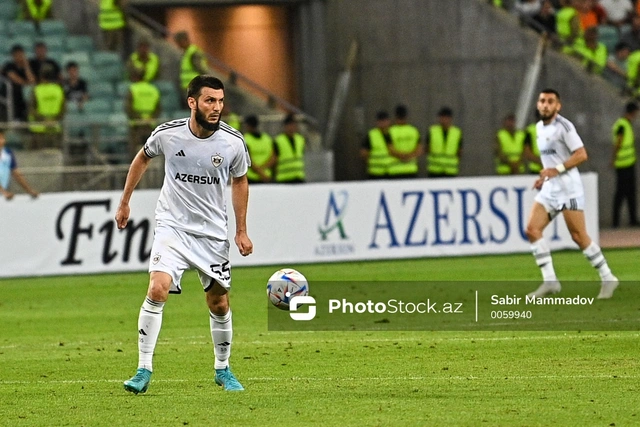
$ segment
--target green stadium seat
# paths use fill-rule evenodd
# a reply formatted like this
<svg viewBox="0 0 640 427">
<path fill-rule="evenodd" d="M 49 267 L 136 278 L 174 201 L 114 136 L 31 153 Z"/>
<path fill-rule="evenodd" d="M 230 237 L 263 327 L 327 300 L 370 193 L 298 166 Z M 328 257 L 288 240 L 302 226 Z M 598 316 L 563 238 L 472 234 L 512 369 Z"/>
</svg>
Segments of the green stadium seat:
<svg viewBox="0 0 640 427">
<path fill-rule="evenodd" d="M 0 20 L 12 20 L 17 18 L 18 12 L 18 7 L 17 2 L 0 2 Z"/>
<path fill-rule="evenodd" d="M 50 19 L 51 20 L 45 20 L 41 21 L 40 26 L 40 33 L 48 38 L 51 36 L 66 36 L 67 32 L 66 26 L 63 21 Z"/>
<path fill-rule="evenodd" d="M 191 115 L 191 110 L 187 109 L 180 109 L 169 112 L 168 113 L 168 119 L 171 120 L 190 117 Z"/>
<path fill-rule="evenodd" d="M 120 97 L 124 98 L 128 94 L 131 83 L 130 81 L 120 81 L 116 83 L 116 93 L 118 97 Z"/>
<path fill-rule="evenodd" d="M 7 29 L 7 21 L 5 21 L 0 19 L 0 37 L 5 38 L 8 36 Z"/>
<path fill-rule="evenodd" d="M 90 60 L 88 52 L 73 52 L 65 53 L 62 57 L 62 66 L 65 66 L 68 62 L 72 61 L 78 63 L 80 70 L 81 75 L 86 78 L 87 74 L 93 71 L 90 65 Z"/>
<path fill-rule="evenodd" d="M 107 65 L 122 64 L 122 60 L 118 54 L 114 52 L 101 51 L 97 51 L 92 53 L 91 59 L 92 65 L 97 67 Z"/>
<path fill-rule="evenodd" d="M 35 38 L 35 42 L 41 41 L 45 43 L 49 51 L 54 50 L 60 51 L 64 51 L 66 43 L 65 42 L 65 35 L 51 35 L 44 37 L 40 36 Z"/>
<path fill-rule="evenodd" d="M 82 113 L 75 111 L 67 111 L 64 117 L 63 124 L 65 132 L 70 136 L 76 138 L 84 136 L 87 132 L 86 131 L 87 127 L 85 123 L 85 117 Z"/>
<path fill-rule="evenodd" d="M 66 50 L 69 52 L 91 52 L 95 49 L 94 45 L 93 40 L 90 36 L 82 35 L 74 35 L 66 37 Z"/>
<path fill-rule="evenodd" d="M 114 82 L 122 80 L 124 76 L 124 66 L 120 63 L 118 64 L 113 64 L 100 66 L 99 68 L 95 68 L 95 77 L 101 80 Z"/>
<path fill-rule="evenodd" d="M 174 111 L 180 108 L 180 100 L 177 95 L 178 94 L 172 93 L 174 94 L 163 94 L 160 99 L 161 106 L 163 111 Z"/>
<path fill-rule="evenodd" d="M 6 27 L 7 33 L 10 37 L 23 36 L 30 36 L 35 39 L 36 33 L 36 29 L 32 21 L 18 20 L 14 20 L 8 22 Z"/>
<path fill-rule="evenodd" d="M 115 98 L 112 102 L 112 110 L 114 113 L 125 112 L 125 99 L 121 98 Z"/>
<path fill-rule="evenodd" d="M 598 28 L 598 41 L 604 44 L 607 48 L 608 52 L 614 52 L 615 48 L 615 45 L 619 42 L 620 38 L 617 28 L 611 26 L 603 25 L 599 25 Z"/>
<path fill-rule="evenodd" d="M 6 52 L 9 53 L 11 48 L 15 45 L 21 45 L 25 51 L 25 52 L 29 57 L 33 51 L 33 46 L 34 40 L 31 36 L 27 35 L 22 35 L 20 36 L 15 36 L 8 39 L 2 44 L 6 47 Z"/>
<path fill-rule="evenodd" d="M 89 88 L 89 95 L 93 98 L 113 98 L 115 95 L 115 91 L 113 83 L 105 81 L 97 81 L 93 82 Z"/>
<path fill-rule="evenodd" d="M 173 82 L 168 80 L 157 80 L 152 83 L 159 89 L 159 90 L 163 95 L 168 94 L 176 94 L 177 92 L 177 87 L 176 83 Z"/>
<path fill-rule="evenodd" d="M 95 99 L 91 99 L 85 102 L 83 110 L 86 115 L 95 114 L 100 114 L 104 116 L 106 114 L 110 114 L 112 111 L 112 100 L 103 98 L 97 98 Z"/>
</svg>

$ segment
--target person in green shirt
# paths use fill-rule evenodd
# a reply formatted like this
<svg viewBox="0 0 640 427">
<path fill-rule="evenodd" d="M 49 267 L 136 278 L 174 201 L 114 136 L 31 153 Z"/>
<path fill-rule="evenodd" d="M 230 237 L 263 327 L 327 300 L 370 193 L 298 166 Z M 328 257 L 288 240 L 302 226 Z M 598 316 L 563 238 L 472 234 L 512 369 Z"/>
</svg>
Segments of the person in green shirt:
<svg viewBox="0 0 640 427">
<path fill-rule="evenodd" d="M 632 226 L 640 226 L 638 219 L 636 209 L 636 176 L 635 169 L 636 159 L 635 138 L 632 123 L 635 118 L 640 107 L 634 102 L 629 102 L 625 108 L 625 114 L 615 122 L 612 129 L 613 139 L 613 153 L 612 164 L 616 172 L 616 189 L 613 204 L 613 227 L 619 227 L 622 204 L 626 199 L 629 215 L 629 224 Z"/>
</svg>

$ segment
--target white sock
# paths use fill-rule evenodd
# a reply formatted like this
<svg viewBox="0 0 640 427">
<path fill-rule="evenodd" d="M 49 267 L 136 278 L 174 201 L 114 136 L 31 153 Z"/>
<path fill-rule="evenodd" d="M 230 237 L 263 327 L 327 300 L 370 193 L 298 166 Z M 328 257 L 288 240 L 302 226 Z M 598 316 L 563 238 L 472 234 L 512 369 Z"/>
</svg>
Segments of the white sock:
<svg viewBox="0 0 640 427">
<path fill-rule="evenodd" d="M 599 246 L 593 242 L 583 251 L 583 253 L 593 267 L 597 269 L 602 280 L 609 279 L 613 276 L 611 271 L 603 254 Z"/>
<path fill-rule="evenodd" d="M 231 352 L 232 336 L 233 332 L 232 327 L 232 320 L 231 309 L 226 314 L 221 316 L 210 313 L 210 325 L 212 338 L 214 346 L 214 354 L 215 356 L 214 369 L 224 369 L 229 365 L 228 360 L 230 356 Z"/>
<path fill-rule="evenodd" d="M 543 278 L 543 281 L 558 281 L 553 265 L 550 250 L 543 237 L 542 238 L 532 243 L 531 248 L 537 264 L 541 270 Z"/>
<path fill-rule="evenodd" d="M 159 333 L 161 328 L 163 307 L 165 303 L 154 301 L 146 297 L 140 311 L 138 323 L 138 330 L 139 338 L 138 342 L 139 352 L 139 361 L 138 368 L 143 368 L 152 371 L 152 360 Z"/>
</svg>

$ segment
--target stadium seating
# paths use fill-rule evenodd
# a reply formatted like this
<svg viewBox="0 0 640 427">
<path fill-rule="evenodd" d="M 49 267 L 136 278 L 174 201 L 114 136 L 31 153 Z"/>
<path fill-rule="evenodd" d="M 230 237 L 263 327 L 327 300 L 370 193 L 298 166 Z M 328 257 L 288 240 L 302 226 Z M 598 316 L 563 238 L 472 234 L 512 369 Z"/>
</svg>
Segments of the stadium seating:
<svg viewBox="0 0 640 427">
<path fill-rule="evenodd" d="M 616 27 L 605 25 L 599 25 L 598 28 L 598 40 L 606 46 L 608 52 L 614 52 L 615 46 L 619 41 L 619 33 Z"/>
<path fill-rule="evenodd" d="M 111 113 L 113 110 L 112 99 L 96 98 L 94 99 L 90 99 L 85 102 L 83 109 L 84 115 L 98 114 L 102 114 L 102 115 Z"/>
<path fill-rule="evenodd" d="M 97 81 L 93 82 L 89 88 L 89 95 L 93 98 L 103 98 L 112 99 L 115 95 L 115 91 L 113 83 L 106 81 Z"/>
<path fill-rule="evenodd" d="M 65 25 L 63 21 L 59 20 L 45 20 L 40 23 L 40 34 L 48 39 L 52 36 L 67 36 L 67 30 Z"/>
<path fill-rule="evenodd" d="M 66 38 L 66 50 L 69 52 L 93 52 L 95 48 L 92 38 L 88 36 L 82 35 L 71 35 Z"/>
<path fill-rule="evenodd" d="M 0 20 L 12 20 L 17 18 L 18 12 L 18 6 L 16 2 L 8 2 L 0 2 Z"/>
<path fill-rule="evenodd" d="M 35 38 L 37 34 L 36 29 L 32 21 L 18 20 L 14 20 L 8 22 L 6 27 L 7 33 L 10 37 L 21 36 L 29 36 Z"/>
</svg>

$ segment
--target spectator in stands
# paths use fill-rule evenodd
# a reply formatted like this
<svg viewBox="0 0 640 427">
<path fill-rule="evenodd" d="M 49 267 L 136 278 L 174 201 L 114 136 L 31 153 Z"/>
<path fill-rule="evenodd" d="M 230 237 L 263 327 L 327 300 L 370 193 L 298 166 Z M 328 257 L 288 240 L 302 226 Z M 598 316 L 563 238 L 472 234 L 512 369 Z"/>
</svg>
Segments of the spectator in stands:
<svg viewBox="0 0 640 427">
<path fill-rule="evenodd" d="M 579 17 L 577 10 L 574 6 L 580 0 L 561 0 L 562 7 L 556 14 L 556 32 L 560 41 L 563 43 L 562 51 L 567 54 L 572 54 L 574 51 L 574 46 L 582 37 L 582 30 Z"/>
<path fill-rule="evenodd" d="M 640 50 L 636 51 L 633 51 L 629 56 L 627 60 L 627 92 L 633 96 L 637 96 L 640 91 Z"/>
<path fill-rule="evenodd" d="M 84 104 L 89 98 L 87 81 L 80 77 L 79 66 L 76 62 L 71 61 L 66 64 L 66 70 L 67 76 L 63 81 L 63 87 L 67 103 L 76 103 L 78 111 L 82 111 Z"/>
<path fill-rule="evenodd" d="M 620 223 L 620 217 L 622 204 L 626 199 L 629 215 L 629 221 L 630 225 L 635 227 L 640 226 L 640 222 L 637 215 L 636 200 L 636 186 L 635 169 L 636 159 L 635 138 L 632 124 L 640 108 L 635 102 L 630 102 L 625 107 L 625 114 L 615 122 L 612 129 L 613 137 L 613 153 L 612 164 L 616 171 L 616 190 L 613 203 L 613 227 L 619 227 Z"/>
<path fill-rule="evenodd" d="M 136 69 L 137 72 L 142 74 L 142 80 L 144 81 L 151 82 L 155 80 L 157 76 L 159 68 L 159 56 L 150 50 L 150 44 L 148 40 L 143 39 L 138 42 L 137 49 L 130 56 L 127 62 L 127 69 L 130 76 Z"/>
<path fill-rule="evenodd" d="M 529 173 L 537 175 L 543 169 L 541 164 L 540 153 L 537 142 L 537 133 L 536 124 L 541 119 L 537 110 L 535 111 L 536 121 L 528 125 L 525 130 L 523 157 L 527 164 Z"/>
<path fill-rule="evenodd" d="M 556 13 L 554 9 L 550 0 L 543 0 L 540 10 L 537 14 L 533 16 L 533 20 L 539 24 L 539 26 L 534 26 L 534 29 L 539 32 L 545 32 L 550 35 L 554 35 L 556 32 Z"/>
<path fill-rule="evenodd" d="M 288 114 L 285 118 L 283 125 L 284 129 L 282 133 L 276 136 L 274 147 L 277 159 L 276 166 L 276 182 L 283 183 L 304 183 L 306 179 L 305 168 L 305 161 L 304 156 L 305 152 L 306 140 L 298 131 L 298 125 L 294 114 Z"/>
<path fill-rule="evenodd" d="M 584 32 L 589 28 L 600 25 L 605 23 L 607 18 L 605 10 L 594 0 L 579 0 L 576 5 L 580 18 L 581 27 Z"/>
<path fill-rule="evenodd" d="M 56 82 L 62 82 L 61 73 L 61 69 L 58 63 L 54 60 L 48 57 L 48 52 L 46 42 L 39 41 L 34 44 L 34 58 L 30 59 L 29 63 L 36 79 L 38 83 L 41 81 L 41 69 L 46 66 L 50 69 L 52 69 L 56 76 Z"/>
<path fill-rule="evenodd" d="M 2 75 L 11 81 L 12 94 L 13 100 L 13 109 L 14 119 L 21 121 L 27 121 L 28 107 L 23 95 L 23 86 L 35 84 L 36 80 L 30 66 L 24 50 L 21 45 L 14 45 L 11 50 L 12 61 L 6 63 L 2 70 Z M 6 87 L 2 85 L 3 90 L 6 91 Z"/>
<path fill-rule="evenodd" d="M 34 87 L 30 107 L 29 118 L 34 124 L 30 125 L 29 129 L 32 134 L 32 149 L 51 148 L 61 148 L 61 122 L 65 113 L 65 101 L 64 90 L 57 80 L 56 70 L 45 64 L 41 71 L 41 81 Z"/>
<path fill-rule="evenodd" d="M 14 193 L 10 189 L 10 182 L 12 177 L 21 185 L 24 190 L 34 198 L 38 197 L 39 193 L 31 187 L 18 168 L 15 156 L 12 151 L 5 146 L 6 142 L 6 138 L 3 130 L 0 130 L 0 193 L 6 200 L 10 200 L 14 197 Z"/>
<path fill-rule="evenodd" d="M 122 53 L 124 42 L 124 34 L 126 27 L 126 17 L 124 11 L 126 7 L 127 0 L 100 0 L 100 11 L 98 17 L 99 26 L 101 27 L 103 48 L 110 51 Z"/>
<path fill-rule="evenodd" d="M 448 177 L 459 176 L 459 166 L 462 153 L 463 139 L 461 129 L 453 125 L 453 112 L 451 108 L 447 107 L 442 107 L 438 113 L 438 123 L 434 125 L 430 126 L 426 139 L 428 168 L 427 169 L 429 178 Z"/>
<path fill-rule="evenodd" d="M 51 19 L 51 10 L 52 0 L 21 0 L 22 6 L 22 14 L 25 18 L 25 19 L 33 21 L 37 31 L 40 32 L 40 22 L 46 19 Z"/>
<path fill-rule="evenodd" d="M 244 139 L 251 159 L 251 164 L 247 172 L 247 177 L 250 183 L 264 183 L 271 182 L 273 177 L 272 169 L 276 163 L 277 159 L 275 152 L 273 139 L 265 132 L 259 131 L 259 122 L 258 117 L 254 115 L 246 116 L 244 123 L 245 125 Z"/>
<path fill-rule="evenodd" d="M 161 106 L 160 102 L 161 94 L 157 87 L 150 82 L 142 80 L 143 76 L 141 70 L 133 70 L 131 77 L 132 83 L 126 96 L 125 105 L 126 112 L 130 121 L 129 150 L 130 158 L 133 159 L 137 153 L 144 144 L 147 138 L 156 125 L 156 120 L 159 116 L 161 111 Z"/>
<path fill-rule="evenodd" d="M 541 4 L 540 0 L 519 0 L 514 4 L 514 9 L 520 17 L 531 18 L 537 14 L 538 14 L 541 8 Z"/>
<path fill-rule="evenodd" d="M 615 47 L 615 52 L 609 55 L 607 62 L 607 67 L 604 73 L 605 78 L 620 89 L 624 89 L 626 85 L 626 79 L 628 67 L 628 59 L 631 51 L 628 45 L 624 42 L 618 42 Z"/>
<path fill-rule="evenodd" d="M 583 41 L 576 44 L 575 51 L 578 56 L 582 59 L 582 62 L 588 72 L 596 74 L 602 74 L 607 62 L 608 54 L 606 46 L 602 43 L 598 41 L 598 26 L 589 27 L 585 32 Z"/>
<path fill-rule="evenodd" d="M 628 32 L 624 33 L 620 40 L 628 45 L 631 52 L 635 51 L 640 50 L 640 16 L 637 15 L 633 17 L 630 30 Z M 640 4 L 640 1 L 637 3 Z"/>
<path fill-rule="evenodd" d="M 496 137 L 495 152 L 496 172 L 498 175 L 521 174 L 525 172 L 525 166 L 523 157 L 524 149 L 525 132 L 516 129 L 515 114 L 508 114 L 503 121 L 503 127 L 497 132 Z"/>
<path fill-rule="evenodd" d="M 366 161 L 367 167 L 367 172 L 369 179 L 380 179 L 387 178 L 389 164 L 394 160 L 389 154 L 388 149 L 388 145 L 392 143 L 391 137 L 389 131 L 391 124 L 391 120 L 389 114 L 385 111 L 379 111 L 376 115 L 376 123 L 375 127 L 369 130 L 364 140 L 360 150 L 361 157 Z"/>
<path fill-rule="evenodd" d="M 606 12 L 607 16 L 607 23 L 620 28 L 631 23 L 631 18 L 634 11 L 634 7 L 631 0 L 599 0 L 599 3 Z"/>
<path fill-rule="evenodd" d="M 180 81 L 181 87 L 185 92 L 189 83 L 195 76 L 208 73 L 208 66 L 205 54 L 195 45 L 191 43 L 188 34 L 184 32 L 175 33 L 174 40 L 176 43 L 183 51 L 183 55 L 181 60 L 180 73 Z"/>
</svg>

